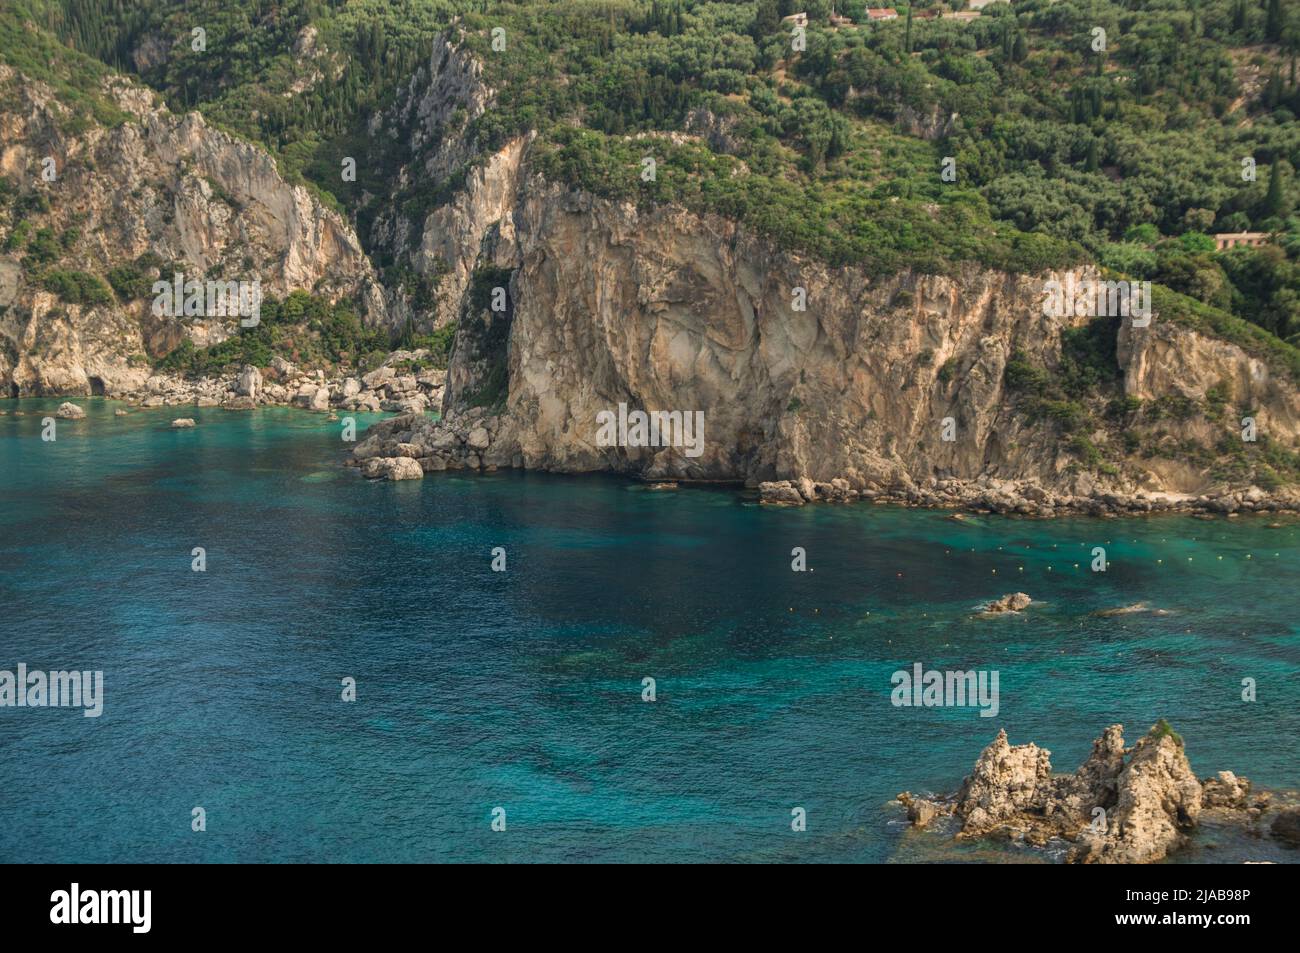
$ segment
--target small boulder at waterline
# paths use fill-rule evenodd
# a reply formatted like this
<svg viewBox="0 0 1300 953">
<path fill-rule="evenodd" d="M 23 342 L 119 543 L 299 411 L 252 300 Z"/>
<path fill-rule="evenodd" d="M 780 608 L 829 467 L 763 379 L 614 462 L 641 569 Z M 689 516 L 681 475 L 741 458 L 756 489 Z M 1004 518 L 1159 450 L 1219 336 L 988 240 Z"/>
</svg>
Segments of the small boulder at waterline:
<svg viewBox="0 0 1300 953">
<path fill-rule="evenodd" d="M 1028 607 L 1033 601 L 1031 597 L 1022 592 L 1016 592 L 1004 596 L 988 604 L 984 611 L 990 614 L 997 614 L 1007 612 L 1019 612 Z"/>
</svg>

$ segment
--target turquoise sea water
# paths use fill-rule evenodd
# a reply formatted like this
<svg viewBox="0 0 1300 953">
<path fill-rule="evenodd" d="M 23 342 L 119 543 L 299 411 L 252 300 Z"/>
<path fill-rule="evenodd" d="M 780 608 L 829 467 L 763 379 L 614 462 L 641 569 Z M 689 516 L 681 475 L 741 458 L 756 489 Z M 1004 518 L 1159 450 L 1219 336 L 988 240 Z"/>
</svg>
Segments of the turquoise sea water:
<svg viewBox="0 0 1300 953">
<path fill-rule="evenodd" d="M 1162 715 L 1181 731 L 1198 774 L 1229 768 L 1271 788 L 1300 785 L 1300 524 L 1269 528 L 1265 519 L 1013 520 L 874 506 L 761 508 L 731 489 L 648 490 L 612 477 L 446 473 L 407 483 L 368 483 L 343 466 L 339 424 L 302 411 L 165 408 L 114 418 L 112 402 L 87 400 L 88 419 L 58 422 L 57 441 L 42 442 L 40 421 L 59 401 L 0 401 L 0 532 L 0 669 L 103 669 L 105 712 L 97 720 L 68 709 L 0 708 L 0 861 L 680 861 L 1041 859 L 1041 855 L 976 846 L 954 849 L 940 834 L 908 832 L 891 798 L 900 791 L 952 791 L 999 728 L 1052 749 L 1056 769 L 1073 770 L 1105 724 L 1124 722 L 1130 742 Z M 997 669 L 1001 694 L 997 718 L 981 718 L 978 709 L 892 707 L 890 674 L 916 662 L 938 669 Z M 1040 601 L 1019 618 L 977 618 L 979 603 L 1021 589 Z M 1300 859 L 1261 842 L 1199 851 L 1200 859 Z M 1140 600 L 1170 613 L 1098 618 L 1092 612 Z M 1090 572 L 1092 546 L 1107 547 L 1109 571 Z M 805 547 L 811 572 L 790 571 L 794 546 Z M 356 678 L 358 701 L 341 701 L 341 678 Z M 1242 678 L 1257 679 L 1258 701 L 1241 702 Z M 207 572 L 191 572 L 192 547 L 206 548 Z M 791 831 L 793 807 L 807 809 L 807 832 Z M 507 549 L 507 572 L 490 571 L 495 546 Z M 206 809 L 207 832 L 191 832 L 193 807 Z M 657 701 L 642 702 L 644 677 L 656 678 Z M 196 430 L 170 430 L 175 416 L 195 416 Z M 506 832 L 490 829 L 496 806 L 506 809 Z"/>
</svg>

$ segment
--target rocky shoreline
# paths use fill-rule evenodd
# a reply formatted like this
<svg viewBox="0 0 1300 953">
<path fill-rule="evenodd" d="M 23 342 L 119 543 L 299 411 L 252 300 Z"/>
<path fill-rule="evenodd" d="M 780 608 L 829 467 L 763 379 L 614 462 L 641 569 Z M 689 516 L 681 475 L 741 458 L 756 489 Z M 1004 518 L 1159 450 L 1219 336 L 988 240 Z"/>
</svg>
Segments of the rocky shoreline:
<svg viewBox="0 0 1300 953">
<path fill-rule="evenodd" d="M 1088 494 L 1055 491 L 1036 482 L 981 477 L 972 481 L 930 478 L 923 483 L 898 483 L 888 486 L 873 483 L 856 490 L 843 479 L 821 484 L 806 479 L 758 483 L 757 489 L 762 503 L 776 505 L 801 505 L 814 502 L 844 503 L 861 501 L 989 514 L 1047 518 L 1063 515 L 1083 515 L 1109 517 L 1163 513 L 1180 514 L 1215 514 L 1230 517 L 1243 513 L 1300 514 L 1300 489 L 1285 487 L 1270 493 L 1256 486 L 1222 489 L 1199 495 L 1137 490 L 1133 494 L 1101 489 Z"/>
<path fill-rule="evenodd" d="M 425 473 L 452 470 L 488 471 L 529 468 L 521 453 L 507 453 L 498 440 L 502 420 L 483 407 L 451 412 L 437 421 L 425 415 L 441 406 L 448 373 L 440 369 L 409 370 L 429 356 L 426 350 L 392 352 L 378 368 L 363 374 L 326 376 L 324 370 L 302 370 L 278 357 L 264 370 L 247 365 L 237 374 L 218 377 L 190 378 L 166 374 L 151 375 L 141 388 L 106 395 L 142 408 L 192 406 L 244 410 L 260 406 L 290 406 L 318 412 L 387 412 L 397 415 L 372 424 L 344 463 L 375 479 L 420 479 Z M 1231 518 L 1244 514 L 1300 516 L 1300 488 L 1286 487 L 1270 492 L 1257 487 L 1225 487 L 1199 495 L 1140 490 L 1130 493 L 1097 489 L 1088 494 L 1059 491 L 1042 486 L 1037 480 L 1010 480 L 982 477 L 975 480 L 935 479 L 854 485 L 842 478 L 823 483 L 806 478 L 776 481 L 734 481 L 766 506 L 799 506 L 811 503 L 872 503 L 951 511 L 953 521 L 963 521 L 967 514 L 1051 519 L 1060 516 L 1122 517 L 1163 514 Z M 656 488 L 672 488 L 697 481 L 677 479 L 670 482 L 647 478 L 643 482 Z"/>
<path fill-rule="evenodd" d="M 1187 847 L 1190 833 L 1206 820 L 1237 829 L 1246 837 L 1274 839 L 1286 847 L 1300 847 L 1300 806 L 1294 796 L 1254 790 L 1250 781 L 1226 771 L 1199 781 L 1190 768 L 1182 740 L 1162 719 L 1132 747 L 1125 748 L 1122 725 L 1111 725 L 1095 740 L 1088 759 L 1072 774 L 1053 774 L 1048 751 L 1033 743 L 1011 746 L 1004 730 L 985 748 L 956 794 L 935 798 L 919 798 L 905 791 L 897 797 L 914 827 L 922 828 L 945 816 L 956 826 L 955 839 L 991 838 L 1039 848 L 1062 846 L 1065 863 L 1153 863 Z"/>
<path fill-rule="evenodd" d="M 171 406 L 219 407 L 230 410 L 245 410 L 260 406 L 290 406 L 320 412 L 335 410 L 378 413 L 383 412 L 420 415 L 441 406 L 447 371 L 433 368 L 413 369 L 430 356 L 427 349 L 411 351 L 401 350 L 391 352 L 380 366 L 366 373 L 327 376 L 323 369 L 305 370 L 277 356 L 265 369 L 246 364 L 237 374 L 195 378 L 156 372 L 137 387 L 111 391 L 102 395 L 144 408 Z"/>
<path fill-rule="evenodd" d="M 843 478 L 821 483 L 808 479 L 745 483 L 746 490 L 756 492 L 758 501 L 767 505 L 867 502 L 956 511 L 952 518 L 962 520 L 963 513 L 1008 515 L 1036 518 L 1076 515 L 1110 518 L 1154 514 L 1216 515 L 1231 518 L 1244 514 L 1300 515 L 1300 488 L 1283 488 L 1270 493 L 1256 486 L 1222 489 L 1198 495 L 1137 490 L 1133 494 L 1097 489 L 1088 494 L 1062 492 L 1045 487 L 1035 480 L 1019 481 L 981 477 L 975 480 L 933 479 L 882 484 L 869 481 L 855 487 Z M 372 478 L 415 479 L 429 472 L 448 470 L 496 470 L 502 468 L 528 468 L 524 456 L 501 441 L 502 419 L 482 407 L 452 412 L 437 422 L 411 413 L 374 423 L 346 462 Z M 397 460 L 414 460 L 420 469 L 401 463 Z M 658 486 L 664 481 L 647 477 L 645 482 Z M 673 484 L 691 483 L 677 478 Z"/>
</svg>

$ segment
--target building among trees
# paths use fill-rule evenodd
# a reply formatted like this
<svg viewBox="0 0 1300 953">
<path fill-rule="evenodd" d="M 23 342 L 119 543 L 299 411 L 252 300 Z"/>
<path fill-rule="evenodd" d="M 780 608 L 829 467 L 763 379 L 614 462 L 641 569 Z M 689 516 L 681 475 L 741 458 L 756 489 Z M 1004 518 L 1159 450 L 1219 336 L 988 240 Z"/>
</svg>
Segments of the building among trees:
<svg viewBox="0 0 1300 953">
<path fill-rule="evenodd" d="M 1269 233 L 1244 231 L 1233 233 L 1217 233 L 1214 237 L 1217 250 L 1243 246 L 1250 247 L 1258 247 L 1269 243 Z"/>
</svg>

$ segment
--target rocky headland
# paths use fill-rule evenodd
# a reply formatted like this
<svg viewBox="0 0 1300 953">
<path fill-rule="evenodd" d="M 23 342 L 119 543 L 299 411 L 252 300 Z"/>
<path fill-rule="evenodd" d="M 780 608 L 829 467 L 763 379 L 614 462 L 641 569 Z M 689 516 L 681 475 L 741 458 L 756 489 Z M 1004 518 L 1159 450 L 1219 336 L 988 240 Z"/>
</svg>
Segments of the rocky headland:
<svg viewBox="0 0 1300 953">
<path fill-rule="evenodd" d="M 443 275 L 437 296 L 439 319 L 457 326 L 441 419 L 385 423 L 352 459 L 417 458 L 424 471 L 513 467 L 571 473 L 610 471 L 650 482 L 724 482 L 745 486 L 768 504 L 869 501 L 1048 517 L 1063 513 L 1238 512 L 1296 510 L 1300 501 L 1288 463 L 1300 442 L 1300 393 L 1291 369 L 1245 334 L 1228 335 L 1176 307 L 1157 307 L 1149 324 L 1044 313 L 1044 282 L 1081 282 L 1105 277 L 1089 266 L 1032 276 L 964 264 L 937 275 L 906 269 L 885 277 L 854 266 L 836 267 L 778 246 L 739 222 L 670 205 L 607 199 L 547 179 L 535 140 L 526 134 L 480 154 L 449 201 L 413 221 L 391 208 L 380 211 L 371 237 L 390 255 Z M 457 116 L 479 116 L 494 100 L 471 57 L 445 42 L 373 129 L 376 135 L 408 134 L 415 147 L 398 183 L 441 178 L 482 148 L 458 134 Z M 598 438 L 598 416 L 622 405 L 650 412 L 704 413 L 703 452 L 688 456 L 680 446 L 609 446 Z M 1058 395 L 1051 385 L 1080 372 L 1095 384 Z M 718 138 L 707 117 L 696 117 L 681 137 Z M 1262 438 L 1243 440 L 1241 417 L 1249 415 Z"/>
<path fill-rule="evenodd" d="M 10 396 L 101 395 L 147 404 L 294 405 L 317 411 L 374 409 L 400 415 L 373 428 L 348 461 L 376 476 L 444 470 L 518 468 L 568 473 L 613 472 L 651 483 L 731 482 L 771 506 L 866 501 L 1025 516 L 1300 512 L 1300 392 L 1293 368 L 1249 334 L 1202 320 L 1173 302 L 1158 301 L 1148 324 L 1045 312 L 1043 285 L 1105 279 L 1093 265 L 1023 275 L 960 262 L 937 274 L 906 268 L 886 276 L 857 265 L 835 266 L 786 248 L 740 222 L 670 204 L 613 200 L 548 178 L 544 146 L 528 133 L 490 147 L 465 135 L 465 122 L 485 113 L 495 97 L 472 56 L 444 40 L 369 128 L 375 140 L 409 142 L 410 158 L 395 175 L 394 196 L 420 181 L 455 181 L 432 207 L 374 196 L 366 240 L 308 189 L 285 180 L 267 154 L 189 115 L 173 116 L 149 91 L 118 77 L 105 90 L 128 119 L 115 126 L 76 129 L 54 91 L 6 69 L 0 80 L 15 105 L 0 110 L 0 171 L 25 180 L 46 153 L 65 156 L 54 202 L 32 223 L 69 238 L 63 265 L 100 275 L 149 255 L 196 275 L 259 276 L 267 291 L 355 301 L 365 327 L 395 332 L 418 317 L 423 330 L 455 328 L 445 371 L 408 371 L 397 358 L 359 374 L 295 367 L 284 358 L 196 380 L 158 372 L 157 363 L 178 346 L 211 347 L 239 331 L 229 319 L 159 320 L 146 300 L 70 303 L 32 279 L 19 256 L 0 254 L 0 388 Z M 599 438 L 599 416 L 623 405 L 640 411 L 704 415 L 698 454 L 675 445 L 610 445 Z M 371 259 L 396 262 L 428 286 L 418 314 L 400 282 L 386 284 Z"/>
</svg>

